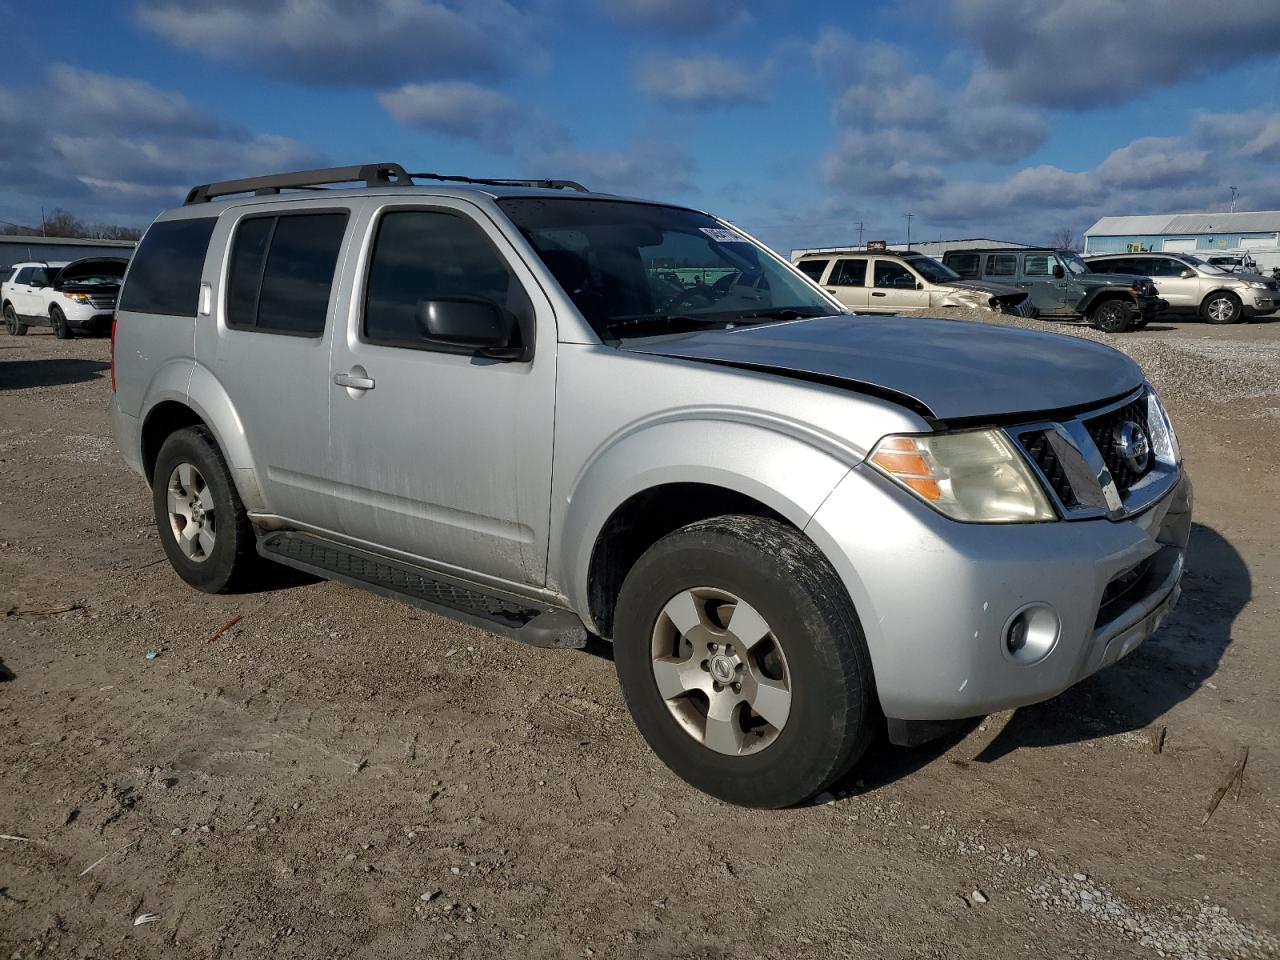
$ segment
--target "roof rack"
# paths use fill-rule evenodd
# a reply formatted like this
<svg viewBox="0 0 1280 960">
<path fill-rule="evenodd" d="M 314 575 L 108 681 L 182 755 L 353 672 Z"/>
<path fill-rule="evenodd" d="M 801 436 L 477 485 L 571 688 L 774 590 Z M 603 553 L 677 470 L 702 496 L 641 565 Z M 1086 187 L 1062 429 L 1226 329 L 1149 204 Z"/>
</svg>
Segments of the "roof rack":
<svg viewBox="0 0 1280 960">
<path fill-rule="evenodd" d="M 407 173 L 401 165 L 394 163 L 378 163 L 311 170 L 211 183 L 193 187 L 186 196 L 185 205 L 209 202 L 216 198 L 242 194 L 269 195 L 278 194 L 282 189 L 322 190 L 330 185 L 361 182 L 367 187 L 412 186 L 414 178 L 482 185 L 559 189 L 570 189 L 582 192 L 590 192 L 583 185 L 571 180 L 526 180 L 484 179 L 428 173 Z"/>
</svg>

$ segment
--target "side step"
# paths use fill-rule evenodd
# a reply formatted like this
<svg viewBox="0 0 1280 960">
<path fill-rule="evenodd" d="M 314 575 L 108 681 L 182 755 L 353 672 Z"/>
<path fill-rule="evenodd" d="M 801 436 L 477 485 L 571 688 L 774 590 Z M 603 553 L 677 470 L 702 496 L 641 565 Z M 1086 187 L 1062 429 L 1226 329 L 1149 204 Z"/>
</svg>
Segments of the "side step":
<svg viewBox="0 0 1280 960">
<path fill-rule="evenodd" d="M 492 590 L 413 565 L 395 561 L 305 533 L 288 531 L 267 533 L 258 538 L 257 551 L 268 559 L 322 577 L 357 587 L 459 620 L 530 645 L 547 648 L 583 648 L 587 644 L 587 632 L 579 617 L 567 610 L 552 607 L 512 594 Z"/>
</svg>

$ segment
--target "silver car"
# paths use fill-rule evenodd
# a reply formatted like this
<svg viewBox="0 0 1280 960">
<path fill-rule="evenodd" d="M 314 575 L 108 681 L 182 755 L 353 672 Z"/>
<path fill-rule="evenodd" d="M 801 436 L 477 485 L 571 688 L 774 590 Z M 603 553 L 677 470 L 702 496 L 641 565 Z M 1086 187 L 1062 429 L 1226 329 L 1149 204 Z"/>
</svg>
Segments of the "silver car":
<svg viewBox="0 0 1280 960">
<path fill-rule="evenodd" d="M 1199 316 L 1210 323 L 1227 324 L 1275 312 L 1280 306 L 1280 294 L 1276 280 L 1256 275 L 1234 273 L 1189 254 L 1155 253 L 1127 253 L 1090 256 L 1086 261 L 1091 271 L 1105 273 L 1129 273 L 1150 278 L 1155 285 L 1159 296 L 1166 301 L 1168 313 Z"/>
<path fill-rule="evenodd" d="M 660 757 L 693 786 L 734 803 L 776 808 L 802 801 L 846 773 L 885 724 L 894 743 L 921 743 L 961 719 L 1047 699 L 1129 653 L 1157 628 L 1177 600 L 1191 518 L 1191 494 L 1171 422 L 1133 361 L 1099 343 L 1031 331 L 931 319 L 852 316 L 802 273 L 730 224 L 697 210 L 588 193 L 572 182 L 436 181 L 379 164 L 204 185 L 148 229 L 126 276 L 113 339 L 113 425 L 126 461 L 149 483 L 162 547 L 179 577 L 203 591 L 227 591 L 267 582 L 269 560 L 353 585 L 544 647 L 583 647 L 591 634 L 612 641 L 618 677 L 636 724 Z M 493 674 L 495 698 L 520 678 Z"/>
</svg>

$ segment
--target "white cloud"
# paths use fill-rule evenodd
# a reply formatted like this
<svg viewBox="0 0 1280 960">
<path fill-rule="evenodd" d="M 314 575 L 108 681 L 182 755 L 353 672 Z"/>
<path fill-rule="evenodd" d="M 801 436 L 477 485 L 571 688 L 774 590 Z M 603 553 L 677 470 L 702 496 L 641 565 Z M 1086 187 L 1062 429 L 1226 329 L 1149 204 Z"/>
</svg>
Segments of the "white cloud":
<svg viewBox="0 0 1280 960">
<path fill-rule="evenodd" d="M 1260 109 L 1238 113 L 1202 113 L 1196 119 L 1196 134 L 1202 142 L 1216 151 L 1227 150 L 1258 161 L 1280 161 L 1280 112 L 1267 112 Z"/>
<path fill-rule="evenodd" d="M 530 159 L 534 176 L 541 178 L 566 178 L 580 181 L 593 191 L 646 197 L 656 199 L 694 189 L 692 178 L 694 163 L 687 151 L 678 145 L 652 140 L 641 140 L 625 150 L 588 150 L 570 146 L 553 149 L 536 154 Z"/>
<path fill-rule="evenodd" d="M 378 95 L 383 107 L 397 120 L 414 127 L 474 141 L 498 152 L 510 152 L 512 148 L 512 135 L 522 124 L 522 115 L 512 101 L 502 94 L 470 82 L 460 81 L 443 81 L 429 84 L 412 84 Z"/>
<path fill-rule="evenodd" d="M 643 62 L 637 72 L 637 85 L 644 92 L 657 99 L 676 105 L 704 108 L 721 107 L 764 102 L 756 80 L 738 65 L 724 58 L 712 56 L 686 58 L 666 57 L 653 58 Z"/>
</svg>

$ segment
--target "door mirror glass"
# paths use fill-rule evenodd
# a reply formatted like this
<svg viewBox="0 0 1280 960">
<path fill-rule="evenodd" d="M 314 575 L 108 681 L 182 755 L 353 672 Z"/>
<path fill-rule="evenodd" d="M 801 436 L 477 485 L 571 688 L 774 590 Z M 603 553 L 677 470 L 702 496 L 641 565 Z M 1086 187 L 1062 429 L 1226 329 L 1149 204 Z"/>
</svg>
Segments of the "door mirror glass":
<svg viewBox="0 0 1280 960">
<path fill-rule="evenodd" d="M 508 350 L 514 358 L 522 353 L 520 347 L 511 344 L 518 341 L 517 321 L 514 315 L 490 301 L 479 298 L 455 298 L 418 301 L 416 315 L 419 332 L 424 340 L 438 347 L 453 347 L 466 352 L 476 352 L 487 356 L 504 357 Z"/>
<path fill-rule="evenodd" d="M 1179 275 L 1182 279 L 1189 279 L 1194 278 L 1195 274 L 1194 270 L 1188 268 L 1181 271 Z"/>
<path fill-rule="evenodd" d="M 1065 277 L 1065 269 L 1062 264 L 1055 264 L 1052 271 L 1054 278 L 1061 279 Z"/>
</svg>

